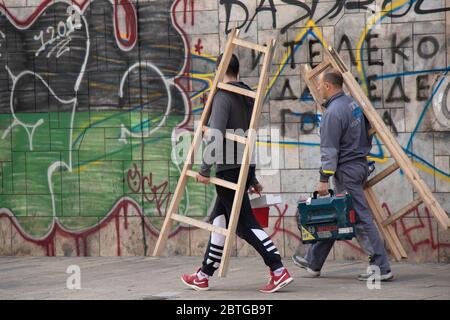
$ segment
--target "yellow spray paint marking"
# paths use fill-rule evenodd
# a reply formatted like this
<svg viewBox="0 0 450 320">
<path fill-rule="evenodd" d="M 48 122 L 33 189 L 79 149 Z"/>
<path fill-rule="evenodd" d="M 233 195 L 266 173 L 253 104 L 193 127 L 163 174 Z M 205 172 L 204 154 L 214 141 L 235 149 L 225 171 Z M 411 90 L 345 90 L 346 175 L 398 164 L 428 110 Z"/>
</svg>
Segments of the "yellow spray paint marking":
<svg viewBox="0 0 450 320">
<path fill-rule="evenodd" d="M 289 148 L 289 149 L 301 147 L 303 145 L 288 144 L 281 142 L 261 142 L 260 141 L 256 142 L 257 147 L 258 146 L 265 147 L 271 147 L 272 145 L 276 145 L 280 148 Z M 367 160 L 372 161 L 379 163 L 383 163 L 387 162 L 388 158 L 385 156 L 381 158 L 369 156 L 368 155 Z M 306 146 L 304 147 L 313 148 L 320 148 L 320 145 L 314 145 L 310 146 Z"/>
<path fill-rule="evenodd" d="M 383 163 L 387 162 L 388 158 L 385 156 L 382 158 L 380 158 L 369 156 L 368 155 L 367 160 L 372 161 L 379 163 Z"/>
<path fill-rule="evenodd" d="M 195 80 L 202 80 L 207 82 L 208 84 L 207 88 L 201 92 L 198 93 L 192 97 L 191 96 L 191 100 L 195 100 L 200 98 L 204 93 L 209 92 L 210 89 L 212 85 L 212 78 L 214 77 L 215 73 L 188 73 L 187 76 Z M 204 53 L 200 54 L 198 54 L 193 51 L 192 50 L 191 55 L 194 56 L 205 58 L 210 60 L 213 62 L 217 61 L 217 58 L 209 54 Z"/>
<path fill-rule="evenodd" d="M 450 183 L 450 177 L 441 173 L 438 171 L 433 169 L 426 166 L 421 163 L 417 162 L 413 162 L 413 165 L 420 170 L 421 170 L 442 180 Z"/>
<path fill-rule="evenodd" d="M 209 59 L 214 62 L 218 61 L 217 60 L 217 57 L 214 56 L 206 53 L 203 53 L 199 54 L 194 51 L 191 51 L 191 54 L 194 56 L 196 56 Z"/>
<path fill-rule="evenodd" d="M 105 162 L 102 160 L 97 160 L 99 161 L 95 161 L 90 163 L 86 165 L 81 166 L 78 168 L 72 171 L 75 173 L 77 173 L 82 172 L 87 170 L 89 166 L 96 166 L 101 164 Z"/>
</svg>

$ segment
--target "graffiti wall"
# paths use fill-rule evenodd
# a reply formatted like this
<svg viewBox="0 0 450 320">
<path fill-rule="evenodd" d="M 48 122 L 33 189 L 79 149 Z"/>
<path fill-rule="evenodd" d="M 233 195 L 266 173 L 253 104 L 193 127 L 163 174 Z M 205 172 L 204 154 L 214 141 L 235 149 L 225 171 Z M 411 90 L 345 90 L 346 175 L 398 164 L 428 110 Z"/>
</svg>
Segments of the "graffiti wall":
<svg viewBox="0 0 450 320">
<path fill-rule="evenodd" d="M 60 0 L 5 0 L 0 5 L 0 255 L 88 256 L 151 255 L 183 164 L 174 147 L 180 136 L 192 134 L 195 120 L 201 115 L 214 75 L 215 57 L 223 50 L 227 35 L 235 27 L 241 29 L 241 38 L 262 44 L 273 38 L 278 39 L 261 120 L 261 128 L 278 132 L 279 140 L 266 133 L 259 134 L 256 151 L 277 155 L 278 167 L 259 164 L 257 174 L 267 194 L 280 194 L 284 202 L 270 208 L 269 232 L 285 257 L 306 249 L 299 245 L 300 236 L 296 221 L 296 203 L 316 188 L 320 163 L 319 142 L 320 115 L 300 75 L 300 65 L 307 63 L 313 66 L 321 62 L 323 46 L 330 45 L 338 50 L 364 89 L 382 118 L 446 211 L 450 213 L 450 66 L 450 0 L 319 0 L 301 1 L 279 0 Z M 395 223 L 396 230 L 412 261 L 448 262 L 450 250 L 450 236 L 440 228 L 426 207 L 421 206 Z M 417 196 L 399 170 L 375 188 L 387 216 L 396 212 Z M 202 255 L 209 233 L 184 225 L 173 225 L 167 248 L 168 254 Z M 215 199 L 214 186 L 199 185 L 190 180 L 178 213 L 206 220 Z M 241 78 L 250 85 L 256 86 L 262 60 L 255 52 L 239 49 L 237 53 L 241 61 Z M 348 241 L 336 244 L 330 259 L 352 259 L 364 257 L 357 243 Z M 376 138 L 370 157 L 379 172 L 391 163 L 390 154 Z M 238 238 L 233 255 L 256 255 L 255 251 Z"/>
</svg>

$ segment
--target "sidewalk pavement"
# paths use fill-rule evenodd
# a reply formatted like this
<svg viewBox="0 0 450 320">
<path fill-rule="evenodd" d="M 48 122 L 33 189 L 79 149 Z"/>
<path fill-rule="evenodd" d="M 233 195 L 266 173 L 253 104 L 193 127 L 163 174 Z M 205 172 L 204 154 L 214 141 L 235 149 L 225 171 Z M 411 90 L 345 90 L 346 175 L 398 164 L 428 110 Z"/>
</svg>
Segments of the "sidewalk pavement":
<svg viewBox="0 0 450 320">
<path fill-rule="evenodd" d="M 306 271 L 295 266 L 290 259 L 284 259 L 285 264 L 294 279 L 293 283 L 275 294 L 263 294 L 257 290 L 267 282 L 268 271 L 260 257 L 246 257 L 232 258 L 227 276 L 223 278 L 213 277 L 210 281 L 211 291 L 198 292 L 184 286 L 180 279 L 181 274 L 194 272 L 201 261 L 200 257 L 178 257 L 82 257 L 78 258 L 68 257 L 0 257 L 0 299 L 106 299 L 163 300 L 167 299 L 224 300 L 231 299 L 246 300 L 284 299 L 291 300 L 322 299 L 435 299 L 446 300 L 450 299 L 450 264 L 432 264 L 392 263 L 395 281 L 381 283 L 381 289 L 368 290 L 366 283 L 356 280 L 356 276 L 366 270 L 366 264 L 359 261 L 338 262 L 334 261 L 327 262 L 320 278 L 311 278 Z M 72 265 L 79 265 L 81 273 L 81 290 L 68 290 L 66 284 L 71 275 L 65 271 Z"/>
</svg>

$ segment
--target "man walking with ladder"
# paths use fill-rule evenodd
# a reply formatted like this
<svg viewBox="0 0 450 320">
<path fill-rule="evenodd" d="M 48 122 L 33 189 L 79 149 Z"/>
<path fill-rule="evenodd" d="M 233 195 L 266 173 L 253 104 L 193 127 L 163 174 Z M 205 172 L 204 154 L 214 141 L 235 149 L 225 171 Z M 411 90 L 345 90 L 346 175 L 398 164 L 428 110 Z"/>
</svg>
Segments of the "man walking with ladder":
<svg viewBox="0 0 450 320">
<path fill-rule="evenodd" d="M 363 111 L 353 98 L 345 94 L 343 90 L 343 76 L 337 71 L 332 69 L 320 74 L 318 83 L 317 92 L 325 101 L 324 105 L 325 111 L 321 122 L 320 135 L 321 160 L 320 181 L 318 187 L 319 195 L 328 195 L 329 179 L 333 175 L 337 193 L 347 192 L 352 195 L 356 216 L 356 237 L 361 247 L 369 257 L 369 262 L 372 267 L 371 271 L 360 275 L 358 279 L 364 282 L 373 275 L 373 265 L 379 268 L 381 281 L 387 281 L 393 279 L 387 254 L 374 222 L 372 213 L 365 197 L 363 188 L 368 176 L 368 170 L 367 157 L 372 147 L 371 138 L 368 133 L 370 125 L 364 115 Z M 321 270 L 326 259 L 334 244 L 334 240 L 316 242 L 309 249 L 305 258 L 295 255 L 293 257 L 293 262 L 300 267 L 305 269 L 314 276 L 320 276 Z"/>
<path fill-rule="evenodd" d="M 207 134 L 208 142 L 201 168 L 196 180 L 207 185 L 210 181 L 210 171 L 212 166 L 216 164 L 216 177 L 237 184 L 241 168 L 240 162 L 243 154 L 243 147 L 235 141 L 232 142 L 232 151 L 224 138 L 227 130 L 243 133 L 249 129 L 253 109 L 254 99 L 230 91 L 218 90 L 214 96 Z M 271 293 L 279 290 L 293 281 L 289 273 L 282 263 L 280 253 L 266 232 L 262 229 L 252 212 L 248 195 L 244 193 L 236 231 L 237 235 L 253 246 L 263 259 L 265 264 L 270 268 L 270 279 L 267 285 L 260 289 L 261 292 Z M 226 236 L 212 231 L 201 267 L 193 275 L 184 275 L 180 278 L 186 285 L 196 290 L 209 290 L 208 278 L 213 275 L 220 265 Z M 215 226 L 222 228 L 227 228 L 229 221 L 235 195 L 235 191 L 216 184 L 217 199 L 210 217 L 210 222 Z M 247 90 L 251 90 L 247 85 L 239 81 L 239 61 L 233 53 L 224 79 L 224 83 L 242 88 Z M 245 189 L 254 192 L 260 193 L 262 188 L 255 176 L 255 166 L 251 164 Z M 218 56 L 217 67 L 221 63 L 222 56 Z M 206 156 L 214 154 L 213 158 Z M 210 147 L 216 147 L 213 151 Z"/>
</svg>

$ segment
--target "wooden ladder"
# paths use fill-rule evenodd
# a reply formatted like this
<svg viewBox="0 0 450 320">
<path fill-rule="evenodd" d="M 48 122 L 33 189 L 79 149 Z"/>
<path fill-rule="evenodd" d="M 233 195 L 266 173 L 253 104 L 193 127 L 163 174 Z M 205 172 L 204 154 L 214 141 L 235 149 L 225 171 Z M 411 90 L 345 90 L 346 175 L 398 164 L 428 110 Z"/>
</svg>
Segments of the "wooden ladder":
<svg viewBox="0 0 450 320">
<path fill-rule="evenodd" d="M 436 218 L 442 227 L 447 231 L 450 227 L 450 220 L 448 216 L 436 200 L 428 187 L 413 166 L 412 162 L 392 135 L 362 89 L 336 51 L 331 47 L 324 50 L 325 56 L 324 61 L 313 69 L 308 65 L 302 65 L 301 72 L 303 77 L 316 103 L 322 108 L 321 103 L 322 100 L 317 90 L 318 76 L 323 73 L 329 68 L 333 68 L 342 74 L 346 90 L 356 101 L 361 106 L 366 117 L 371 124 L 372 129 L 368 131 L 369 135 L 377 134 L 394 159 L 394 163 L 376 175 L 367 182 L 364 187 L 364 192 L 375 219 L 381 232 L 393 255 L 397 261 L 407 257 L 406 252 L 401 244 L 399 239 L 392 224 L 396 221 L 416 208 L 423 202 Z M 397 170 L 401 169 L 414 189 L 417 191 L 419 198 L 401 209 L 389 217 L 387 217 L 378 200 L 373 189 L 376 184 L 384 179 Z"/>
<path fill-rule="evenodd" d="M 245 190 L 249 167 L 256 137 L 256 133 L 263 104 L 268 80 L 268 73 L 273 56 L 275 40 L 269 41 L 265 47 L 238 38 L 239 30 L 233 29 L 228 38 L 220 65 L 217 70 L 206 104 L 189 150 L 188 154 L 165 218 L 153 255 L 160 256 L 165 246 L 173 220 L 226 236 L 219 272 L 219 277 L 224 277 L 228 268 L 231 251 L 239 217 L 243 197 Z M 203 133 L 208 130 L 207 124 L 210 116 L 212 102 L 217 89 L 221 89 L 249 97 L 255 98 L 251 120 L 247 137 L 226 133 L 225 138 L 245 145 L 238 182 L 233 183 L 213 177 L 209 178 L 211 183 L 235 190 L 235 194 L 228 226 L 228 229 L 219 227 L 185 216 L 177 214 L 178 208 L 186 186 L 188 176 L 196 178 L 198 173 L 193 171 L 194 155 L 202 140 Z M 236 46 L 244 47 L 264 54 L 264 58 L 259 79 L 257 91 L 248 90 L 222 82 Z"/>
</svg>

